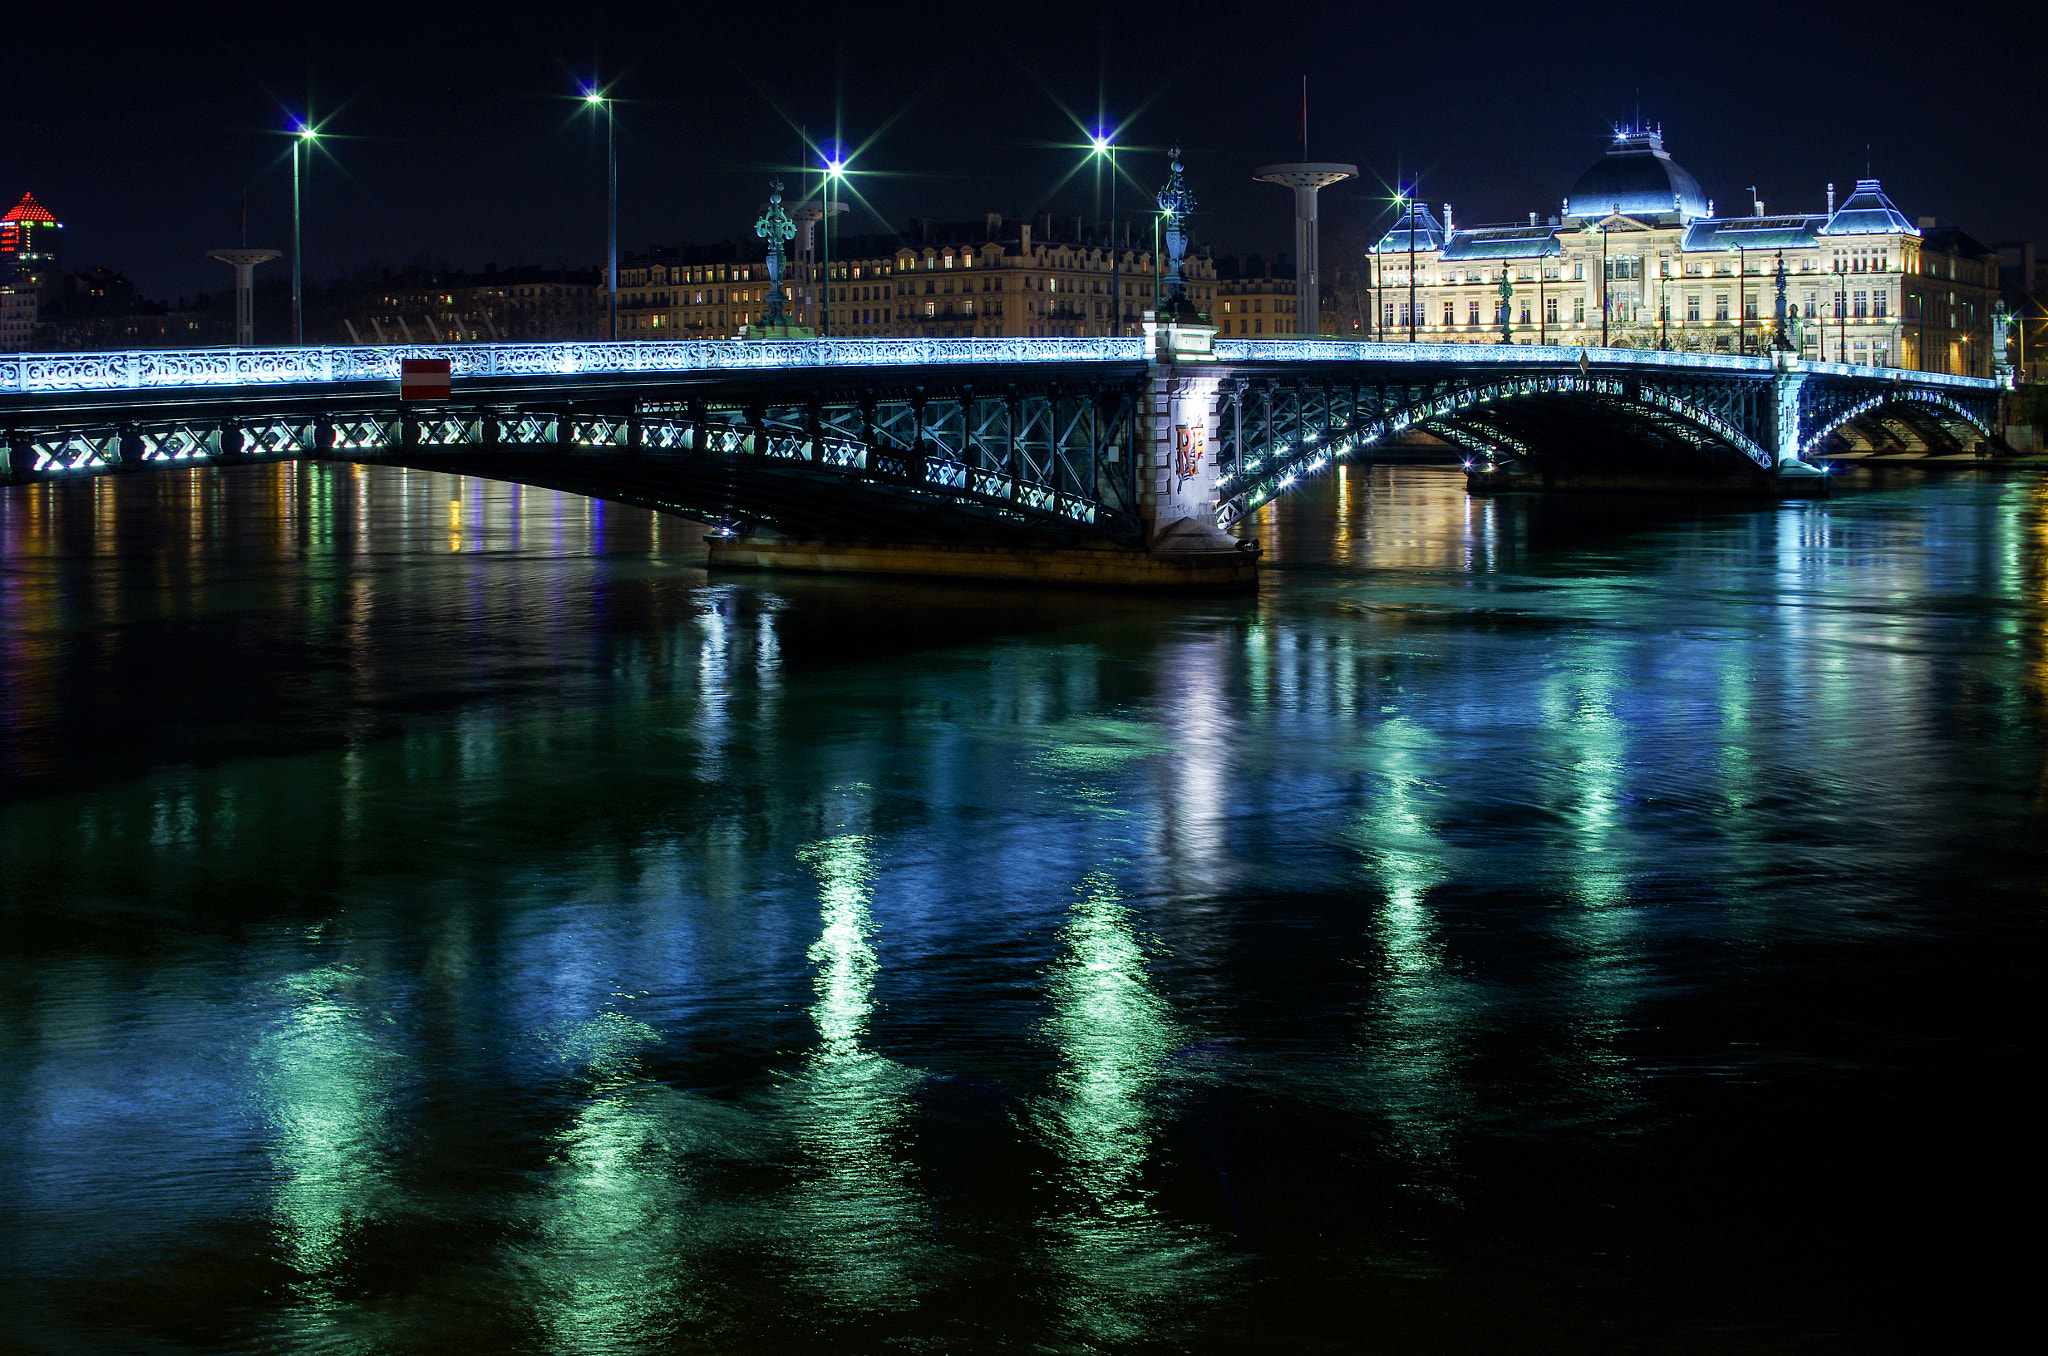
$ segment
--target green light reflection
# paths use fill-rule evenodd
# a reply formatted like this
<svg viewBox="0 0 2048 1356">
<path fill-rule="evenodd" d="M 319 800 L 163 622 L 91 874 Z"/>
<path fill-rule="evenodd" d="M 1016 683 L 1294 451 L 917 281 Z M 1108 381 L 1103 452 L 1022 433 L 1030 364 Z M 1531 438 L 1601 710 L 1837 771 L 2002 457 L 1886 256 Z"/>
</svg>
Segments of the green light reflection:
<svg viewBox="0 0 2048 1356">
<path fill-rule="evenodd" d="M 368 982 L 352 965 L 334 964 L 287 976 L 280 985 L 285 1008 L 258 1042 L 253 1087 L 273 1132 L 268 1151 L 276 1176 L 273 1201 L 275 1231 L 286 1264 L 301 1276 L 295 1292 L 321 1312 L 334 1302 L 355 1233 L 394 1203 L 387 1124 L 401 1075 L 402 1055 L 392 1047 L 392 1017 L 370 1015 L 374 1004 L 365 1001 Z M 365 1333 L 362 1349 L 374 1345 Z"/>
<path fill-rule="evenodd" d="M 806 953 L 816 968 L 811 1015 L 821 1040 L 780 1102 L 806 1160 L 807 1171 L 794 1190 L 789 1236 L 807 1243 L 803 1275 L 835 1301 L 873 1310 L 906 1307 L 916 1299 L 909 1277 L 928 1252 L 923 1208 L 896 1141 L 912 1110 L 908 1098 L 921 1075 L 865 1047 L 880 960 L 872 943 L 873 839 L 863 834 L 844 834 L 809 844 L 798 855 L 819 879 L 822 931 Z"/>
<path fill-rule="evenodd" d="M 1427 757 L 1436 737 L 1413 721 L 1399 717 L 1380 724 L 1375 741 L 1375 802 L 1357 832 L 1367 869 L 1385 894 L 1374 923 L 1379 956 L 1371 1019 L 1361 1049 L 1366 1084 L 1398 1147 L 1418 1166 L 1449 1167 L 1457 1130 L 1473 1101 L 1461 1073 L 1461 1057 L 1476 999 L 1471 986 L 1447 963 L 1427 894 L 1451 876 L 1451 850 L 1432 825 Z M 1442 1194 L 1442 1183 L 1430 1183 L 1426 1188 Z"/>
<path fill-rule="evenodd" d="M 1061 1055 L 1054 1096 L 1042 1107 L 1036 1120 L 1064 1163 L 1083 1201 L 1051 1223 L 1055 1261 L 1068 1280 L 1063 1302 L 1067 1323 L 1089 1343 L 1112 1343 L 1157 1336 L 1164 1327 L 1190 1320 L 1197 1296 L 1213 1295 L 1226 1261 L 1203 1235 L 1163 1219 L 1142 1179 L 1166 1097 L 1170 1055 L 1187 1040 L 1147 973 L 1146 952 L 1131 911 L 1108 876 L 1096 871 L 1082 881 L 1063 936 L 1065 951 L 1052 972 L 1050 994 L 1054 1010 L 1043 1028 Z"/>
</svg>

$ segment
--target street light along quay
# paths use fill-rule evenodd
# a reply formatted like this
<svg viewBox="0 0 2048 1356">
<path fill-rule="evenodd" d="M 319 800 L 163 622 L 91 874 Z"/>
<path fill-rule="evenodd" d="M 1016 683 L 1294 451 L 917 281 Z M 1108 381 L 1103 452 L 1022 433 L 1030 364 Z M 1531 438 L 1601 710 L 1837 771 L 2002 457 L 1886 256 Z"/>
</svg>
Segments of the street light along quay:
<svg viewBox="0 0 2048 1356">
<path fill-rule="evenodd" d="M 1109 221 L 1112 262 L 1111 275 L 1112 314 L 1113 322 L 1111 333 L 1117 336 L 1123 334 L 1122 304 L 1119 279 L 1119 253 L 1116 237 L 1116 205 L 1118 172 L 1115 145 L 1109 135 L 1099 132 L 1092 139 L 1093 155 L 1109 159 L 1111 176 L 1110 215 Z"/>
<path fill-rule="evenodd" d="M 302 228 L 301 163 L 302 153 L 309 153 L 311 143 L 317 140 L 318 133 L 305 119 L 300 118 L 293 129 L 292 154 L 293 176 L 293 235 L 291 296 L 294 346 L 304 346 L 302 293 Z"/>
<path fill-rule="evenodd" d="M 818 335 L 822 338 L 830 337 L 830 281 L 832 269 L 830 246 L 830 233 L 832 217 L 835 211 L 834 192 L 844 177 L 845 160 L 828 158 L 824 162 L 822 191 L 824 214 L 821 223 L 822 275 L 820 281 L 820 303 L 818 321 Z"/>
<path fill-rule="evenodd" d="M 617 172 L 615 126 L 615 113 L 612 100 L 593 84 L 584 88 L 583 97 L 586 104 L 602 109 L 605 115 L 607 131 L 608 198 L 607 219 L 607 269 L 608 338 L 615 342 L 618 338 L 617 271 Z"/>
</svg>

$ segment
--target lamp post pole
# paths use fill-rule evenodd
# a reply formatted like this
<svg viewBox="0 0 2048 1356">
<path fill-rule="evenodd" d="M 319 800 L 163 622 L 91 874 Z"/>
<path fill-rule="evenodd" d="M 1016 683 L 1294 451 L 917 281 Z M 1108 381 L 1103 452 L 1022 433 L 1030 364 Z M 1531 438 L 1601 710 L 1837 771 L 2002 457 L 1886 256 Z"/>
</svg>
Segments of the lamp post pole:
<svg viewBox="0 0 2048 1356">
<path fill-rule="evenodd" d="M 1108 158 L 1112 177 L 1110 200 L 1111 212 L 1109 227 L 1111 257 L 1112 335 L 1122 336 L 1122 323 L 1120 286 L 1119 249 L 1116 237 L 1117 189 L 1118 170 L 1115 144 L 1107 135 L 1097 132 L 1092 142 L 1094 155 Z"/>
<path fill-rule="evenodd" d="M 1601 291 L 1602 333 L 1602 348 L 1608 347 L 1610 306 L 1609 291 L 1608 237 L 1609 229 L 1607 222 L 1603 221 L 1601 231 L 1602 236 Z M 1615 205 L 1615 212 L 1619 213 L 1619 204 Z"/>
<path fill-rule="evenodd" d="M 1417 338 L 1416 291 L 1416 249 L 1415 245 L 1416 213 L 1419 200 L 1411 196 L 1408 208 L 1408 239 L 1409 343 L 1414 344 Z"/>
<path fill-rule="evenodd" d="M 293 200 L 292 294 L 293 341 L 295 346 L 304 346 L 302 291 L 302 237 L 301 156 L 318 134 L 304 119 L 299 119 L 293 131 L 292 156 L 293 180 L 292 194 Z"/>
<path fill-rule="evenodd" d="M 616 121 L 612 101 L 595 85 L 584 91 L 585 102 L 602 110 L 606 116 L 607 132 L 608 201 L 607 214 L 607 288 L 608 338 L 614 342 L 618 339 L 617 266 L 617 198 Z"/>
<path fill-rule="evenodd" d="M 301 150 L 306 135 L 302 125 L 292 143 L 293 189 L 292 307 L 294 346 L 303 346 L 302 277 L 301 174 Z"/>
<path fill-rule="evenodd" d="M 1849 275 L 1841 267 L 1841 260 L 1835 260 L 1835 362 L 1842 363 L 1849 361 Z"/>
</svg>

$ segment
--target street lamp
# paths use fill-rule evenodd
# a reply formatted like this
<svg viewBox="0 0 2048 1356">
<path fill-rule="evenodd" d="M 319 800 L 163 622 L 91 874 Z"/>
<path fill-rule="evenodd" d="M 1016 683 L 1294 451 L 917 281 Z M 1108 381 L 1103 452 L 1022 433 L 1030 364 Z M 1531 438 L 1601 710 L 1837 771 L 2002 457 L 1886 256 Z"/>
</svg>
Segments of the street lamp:
<svg viewBox="0 0 2048 1356">
<path fill-rule="evenodd" d="M 1838 257 L 1833 270 L 1837 284 L 1834 304 L 1838 320 L 1838 362 L 1846 364 L 1846 325 L 1848 306 L 1848 294 L 1846 290 L 1847 273 Z M 1824 335 L 1823 331 L 1822 353 L 1824 358 Z"/>
<path fill-rule="evenodd" d="M 1115 145 L 1108 135 L 1098 132 L 1092 139 L 1092 151 L 1094 155 L 1108 158 L 1110 164 L 1111 182 L 1110 248 L 1112 257 L 1111 286 L 1113 327 L 1110 333 L 1120 336 L 1122 332 L 1122 312 L 1119 276 L 1119 252 L 1116 239 L 1116 204 L 1118 171 Z"/>
<path fill-rule="evenodd" d="M 834 209 L 833 190 L 844 177 L 845 164 L 843 160 L 827 158 L 824 163 L 823 187 L 824 215 L 820 224 L 822 235 L 822 275 L 820 287 L 819 337 L 830 337 L 830 279 L 831 273 L 830 250 L 830 229 Z"/>
<path fill-rule="evenodd" d="M 596 85 L 584 88 L 584 103 L 604 111 L 607 128 L 608 199 L 607 222 L 607 270 L 608 336 L 613 342 L 618 339 L 617 270 L 617 174 L 615 112 L 611 102 Z"/>
<path fill-rule="evenodd" d="M 292 316 L 295 347 L 304 345 L 302 296 L 301 197 L 301 150 L 308 150 L 318 134 L 304 119 L 299 119 L 293 131 L 292 152 L 293 180 Z"/>
<path fill-rule="evenodd" d="M 1416 221 L 1418 202 L 1412 195 L 1408 201 L 1408 237 L 1409 341 L 1412 345 L 1417 340 L 1416 289 Z"/>
<path fill-rule="evenodd" d="M 1747 309 L 1745 288 L 1746 284 L 1746 259 L 1744 245 L 1737 243 L 1728 247 L 1738 255 L 1738 266 L 1735 289 L 1735 300 L 1737 308 L 1738 331 L 1737 354 L 1746 353 L 1746 331 Z"/>
</svg>

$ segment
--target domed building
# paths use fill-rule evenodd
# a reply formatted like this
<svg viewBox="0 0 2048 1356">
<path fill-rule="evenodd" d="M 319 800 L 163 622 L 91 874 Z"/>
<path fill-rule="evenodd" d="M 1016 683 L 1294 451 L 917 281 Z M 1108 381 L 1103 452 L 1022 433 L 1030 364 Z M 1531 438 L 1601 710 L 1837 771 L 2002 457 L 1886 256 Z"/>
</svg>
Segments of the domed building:
<svg viewBox="0 0 2048 1356">
<path fill-rule="evenodd" d="M 1754 198 L 1748 216 L 1717 217 L 1698 180 L 1668 153 L 1659 127 L 1616 128 L 1611 146 L 1574 181 L 1558 215 L 1499 225 L 1457 227 L 1446 203 L 1440 225 L 1414 204 L 1370 250 L 1370 337 L 1392 340 L 1603 346 L 1754 355 L 1788 351 L 1813 360 L 1991 375 L 1996 272 L 1971 254 L 1982 249 L 1957 232 L 1938 233 L 1938 245 L 1894 206 L 1875 179 L 1862 180 L 1838 208 L 1829 184 L 1825 211 L 1773 216 Z"/>
<path fill-rule="evenodd" d="M 1618 213 L 1663 225 L 1679 225 L 1711 215 L 1711 207 L 1694 176 L 1675 161 L 1664 148 L 1660 127 L 1616 129 L 1613 146 L 1579 177 L 1564 200 L 1563 218 L 1568 224 Z"/>
</svg>

